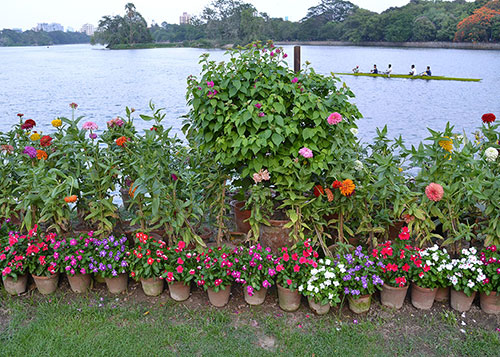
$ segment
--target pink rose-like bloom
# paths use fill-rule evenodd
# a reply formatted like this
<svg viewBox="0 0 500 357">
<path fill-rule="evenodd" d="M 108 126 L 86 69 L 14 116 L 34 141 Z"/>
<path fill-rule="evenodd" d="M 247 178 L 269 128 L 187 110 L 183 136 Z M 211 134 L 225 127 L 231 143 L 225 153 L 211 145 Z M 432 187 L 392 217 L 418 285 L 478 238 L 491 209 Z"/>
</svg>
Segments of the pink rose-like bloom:
<svg viewBox="0 0 500 357">
<path fill-rule="evenodd" d="M 98 125 L 95 123 L 90 121 L 83 124 L 82 129 L 87 130 L 98 130 Z"/>
<path fill-rule="evenodd" d="M 256 106 L 254 107 L 257 107 L 259 109 L 263 106 L 259 103 L 258 103 L 254 105 Z"/>
<path fill-rule="evenodd" d="M 301 148 L 298 153 L 305 158 L 312 158 L 313 156 L 313 151 L 305 147 Z"/>
<path fill-rule="evenodd" d="M 262 178 L 260 174 L 258 173 L 254 173 L 253 175 L 253 179 L 255 183 L 259 183 L 262 182 Z"/>
<path fill-rule="evenodd" d="M 298 78 L 296 77 L 295 76 L 292 80 L 292 83 L 297 83 L 298 82 Z"/>
<path fill-rule="evenodd" d="M 437 202 L 441 200 L 443 197 L 444 192 L 443 188 L 440 184 L 434 183 L 430 183 L 425 189 L 425 193 L 429 200 Z"/>
<path fill-rule="evenodd" d="M 335 125 L 341 122 L 343 118 L 342 117 L 339 113 L 335 112 L 331 114 L 330 114 L 327 120 L 330 125 Z"/>
</svg>

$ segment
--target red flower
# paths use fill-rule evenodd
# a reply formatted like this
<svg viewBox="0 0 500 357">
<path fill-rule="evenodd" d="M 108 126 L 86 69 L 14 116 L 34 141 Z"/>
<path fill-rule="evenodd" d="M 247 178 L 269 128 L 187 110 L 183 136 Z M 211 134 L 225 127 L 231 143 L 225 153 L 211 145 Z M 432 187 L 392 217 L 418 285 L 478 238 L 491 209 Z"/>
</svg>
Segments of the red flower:
<svg viewBox="0 0 500 357">
<path fill-rule="evenodd" d="M 181 250 L 185 248 L 186 244 L 185 242 L 181 241 L 179 241 L 178 244 L 178 248 Z"/>
<path fill-rule="evenodd" d="M 299 259 L 299 263 L 302 264 L 306 263 L 307 259 L 304 257 L 300 257 Z"/>
<path fill-rule="evenodd" d="M 431 268 L 429 267 L 431 266 L 425 265 L 423 269 L 425 273 L 426 272 L 430 271 Z"/>
<path fill-rule="evenodd" d="M 122 146 L 126 143 L 128 139 L 124 136 L 122 136 L 117 139 L 116 138 L 116 143 L 118 146 Z"/>
<path fill-rule="evenodd" d="M 423 271 L 422 273 L 421 271 L 418 275 L 420 276 L 418 277 L 423 277 L 424 275 Z"/>
<path fill-rule="evenodd" d="M 73 109 L 75 109 L 79 106 L 75 103 L 73 102 L 68 105 Z"/>
<path fill-rule="evenodd" d="M 407 264 L 405 264 L 402 268 L 403 271 L 408 272 L 410 268 L 411 267 Z"/>
<path fill-rule="evenodd" d="M 176 271 L 180 274 L 182 273 L 184 269 L 183 266 L 179 265 L 176 269 Z"/>
<path fill-rule="evenodd" d="M 131 272 L 131 277 L 135 277 L 136 276 L 135 272 Z"/>
<path fill-rule="evenodd" d="M 295 265 L 293 269 L 294 269 L 294 272 L 299 272 L 300 270 L 300 266 L 299 265 Z"/>
<path fill-rule="evenodd" d="M 299 254 L 296 253 L 292 254 L 292 259 L 293 261 L 297 261 L 298 259 L 298 255 Z"/>
<path fill-rule="evenodd" d="M 337 180 L 335 180 L 332 184 L 332 188 L 337 189 L 341 187 L 342 186 L 342 182 Z"/>
<path fill-rule="evenodd" d="M 372 252 L 372 256 L 375 258 L 379 257 L 378 256 L 378 251 L 377 249 L 373 249 Z"/>
<path fill-rule="evenodd" d="M 283 270 L 284 269 L 283 265 L 277 265 L 276 270 L 277 271 L 279 272 Z"/>
<path fill-rule="evenodd" d="M 179 257 L 177 261 L 178 262 L 176 263 L 181 265 L 185 262 L 182 260 L 183 259 Z"/>
<path fill-rule="evenodd" d="M 24 130 L 28 129 L 32 129 L 32 128 L 37 125 L 33 119 L 28 119 L 21 125 L 21 129 L 25 129 Z"/>
<path fill-rule="evenodd" d="M 292 283 L 293 282 L 289 279 L 286 280 L 286 281 L 288 285 L 291 285 Z"/>
<path fill-rule="evenodd" d="M 283 256 L 283 260 L 286 262 L 288 262 L 290 257 L 288 256 L 290 255 L 285 253 Z"/>
<path fill-rule="evenodd" d="M 25 114 L 19 113 L 16 115 L 20 118 L 22 118 L 24 115 Z"/>
<path fill-rule="evenodd" d="M 396 277 L 395 279 L 396 283 L 400 286 L 398 287 L 404 287 L 404 286 L 406 283 L 407 282 L 405 277 Z"/>
<path fill-rule="evenodd" d="M 44 135 L 46 136 L 42 136 L 40 140 L 40 144 L 42 147 L 46 147 L 51 145 L 52 139 L 49 135 Z"/>
<path fill-rule="evenodd" d="M 408 227 L 403 227 L 399 235 L 399 238 L 402 240 L 409 240 L 410 236 Z"/>
<path fill-rule="evenodd" d="M 496 117 L 493 113 L 487 113 L 483 115 L 482 116 L 482 121 L 485 123 L 491 123 L 495 121 Z"/>
<path fill-rule="evenodd" d="M 214 285 L 217 286 L 221 285 L 222 281 L 221 279 L 217 279 L 214 281 Z"/>
<path fill-rule="evenodd" d="M 154 259 L 150 257 L 149 259 L 148 257 L 147 263 L 150 265 L 152 265 L 154 261 Z"/>
<path fill-rule="evenodd" d="M 440 201 L 443 197 L 444 193 L 443 187 L 439 184 L 435 183 L 430 183 L 425 189 L 425 193 L 429 200 L 435 201 L 436 202 Z"/>
<path fill-rule="evenodd" d="M 324 190 L 322 186 L 320 185 L 316 185 L 314 188 L 313 192 L 316 197 L 318 197 L 324 195 Z"/>
</svg>

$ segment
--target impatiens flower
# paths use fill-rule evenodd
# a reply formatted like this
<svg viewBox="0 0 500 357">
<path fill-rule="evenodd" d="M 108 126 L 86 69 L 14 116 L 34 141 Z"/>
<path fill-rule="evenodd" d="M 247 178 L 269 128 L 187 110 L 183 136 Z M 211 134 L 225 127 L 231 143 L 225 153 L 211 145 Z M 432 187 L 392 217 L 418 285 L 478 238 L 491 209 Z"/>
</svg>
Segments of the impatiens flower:
<svg viewBox="0 0 500 357">
<path fill-rule="evenodd" d="M 403 227 L 400 233 L 399 234 L 399 239 L 404 240 L 409 240 L 410 236 L 408 227 Z"/>
<path fill-rule="evenodd" d="M 496 160 L 499 154 L 497 149 L 493 148 L 494 147 L 490 147 L 485 150 L 485 160 L 489 162 L 492 162 Z"/>
<path fill-rule="evenodd" d="M 30 158 L 36 158 L 37 156 L 37 151 L 34 147 L 30 146 L 26 146 L 23 152 L 23 154 L 27 154 Z"/>
<path fill-rule="evenodd" d="M 444 192 L 443 188 L 440 184 L 434 183 L 430 183 L 425 189 L 425 193 L 429 200 L 437 202 L 441 200 L 443 197 Z"/>
<path fill-rule="evenodd" d="M 342 182 L 342 185 L 339 189 L 342 195 L 347 197 L 351 196 L 354 192 L 356 187 L 352 180 L 348 179 L 347 179 Z"/>
<path fill-rule="evenodd" d="M 45 135 L 40 138 L 40 145 L 43 147 L 47 147 L 51 145 L 52 141 L 52 137 L 48 136 L 50 135 Z"/>
<path fill-rule="evenodd" d="M 482 116 L 482 121 L 485 123 L 491 123 L 495 121 L 496 117 L 493 113 L 487 113 L 483 115 Z"/>
<path fill-rule="evenodd" d="M 51 121 L 51 125 L 56 128 L 61 127 L 62 125 L 62 120 L 58 119 L 55 119 Z"/>
<path fill-rule="evenodd" d="M 73 102 L 68 105 L 73 109 L 75 109 L 79 106 L 75 103 Z"/>
<path fill-rule="evenodd" d="M 35 125 L 36 127 L 36 122 L 32 119 L 28 119 L 21 125 L 21 129 L 26 130 L 32 129 Z"/>
<path fill-rule="evenodd" d="M 332 113 L 328 116 L 327 121 L 330 125 L 336 125 L 341 122 L 343 118 L 342 117 L 338 112 L 333 112 L 335 113 Z"/>
<path fill-rule="evenodd" d="M 48 154 L 43 150 L 37 150 L 37 154 L 36 156 L 38 160 L 42 160 L 42 159 L 44 160 L 48 158 Z"/>
<path fill-rule="evenodd" d="M 305 147 L 301 148 L 298 153 L 305 158 L 312 158 L 313 156 L 313 151 Z"/>
<path fill-rule="evenodd" d="M 96 123 L 89 121 L 85 123 L 84 123 L 82 127 L 82 129 L 87 130 L 98 130 L 98 125 Z"/>
</svg>

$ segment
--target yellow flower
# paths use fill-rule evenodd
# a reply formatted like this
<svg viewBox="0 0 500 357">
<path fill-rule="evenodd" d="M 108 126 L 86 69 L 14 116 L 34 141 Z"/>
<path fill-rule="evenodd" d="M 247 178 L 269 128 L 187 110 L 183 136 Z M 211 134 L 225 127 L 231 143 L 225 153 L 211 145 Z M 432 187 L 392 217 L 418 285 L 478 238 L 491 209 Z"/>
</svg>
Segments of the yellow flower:
<svg viewBox="0 0 500 357">
<path fill-rule="evenodd" d="M 62 124 L 62 120 L 60 119 L 53 119 L 51 123 L 53 127 L 57 128 L 61 126 Z"/>
<path fill-rule="evenodd" d="M 39 134 L 35 132 L 36 133 L 33 133 L 30 137 L 30 138 L 32 141 L 36 141 L 40 140 L 40 134 Z"/>
<path fill-rule="evenodd" d="M 447 136 L 443 137 L 448 139 L 439 141 L 438 143 L 440 147 L 447 151 L 451 153 L 453 150 L 453 140 L 451 139 Z"/>
<path fill-rule="evenodd" d="M 400 167 L 398 168 L 399 172 L 403 172 L 403 168 Z"/>
</svg>

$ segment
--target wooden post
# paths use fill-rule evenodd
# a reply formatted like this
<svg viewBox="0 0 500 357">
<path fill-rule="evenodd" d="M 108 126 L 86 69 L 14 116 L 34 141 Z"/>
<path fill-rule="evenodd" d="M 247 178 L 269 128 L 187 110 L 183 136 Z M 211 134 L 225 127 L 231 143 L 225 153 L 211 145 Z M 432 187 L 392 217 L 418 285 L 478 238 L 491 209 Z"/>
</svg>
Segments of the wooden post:
<svg viewBox="0 0 500 357">
<path fill-rule="evenodd" d="M 300 71 L 301 67 L 301 47 L 299 46 L 294 46 L 294 72 L 297 73 Z"/>
</svg>

